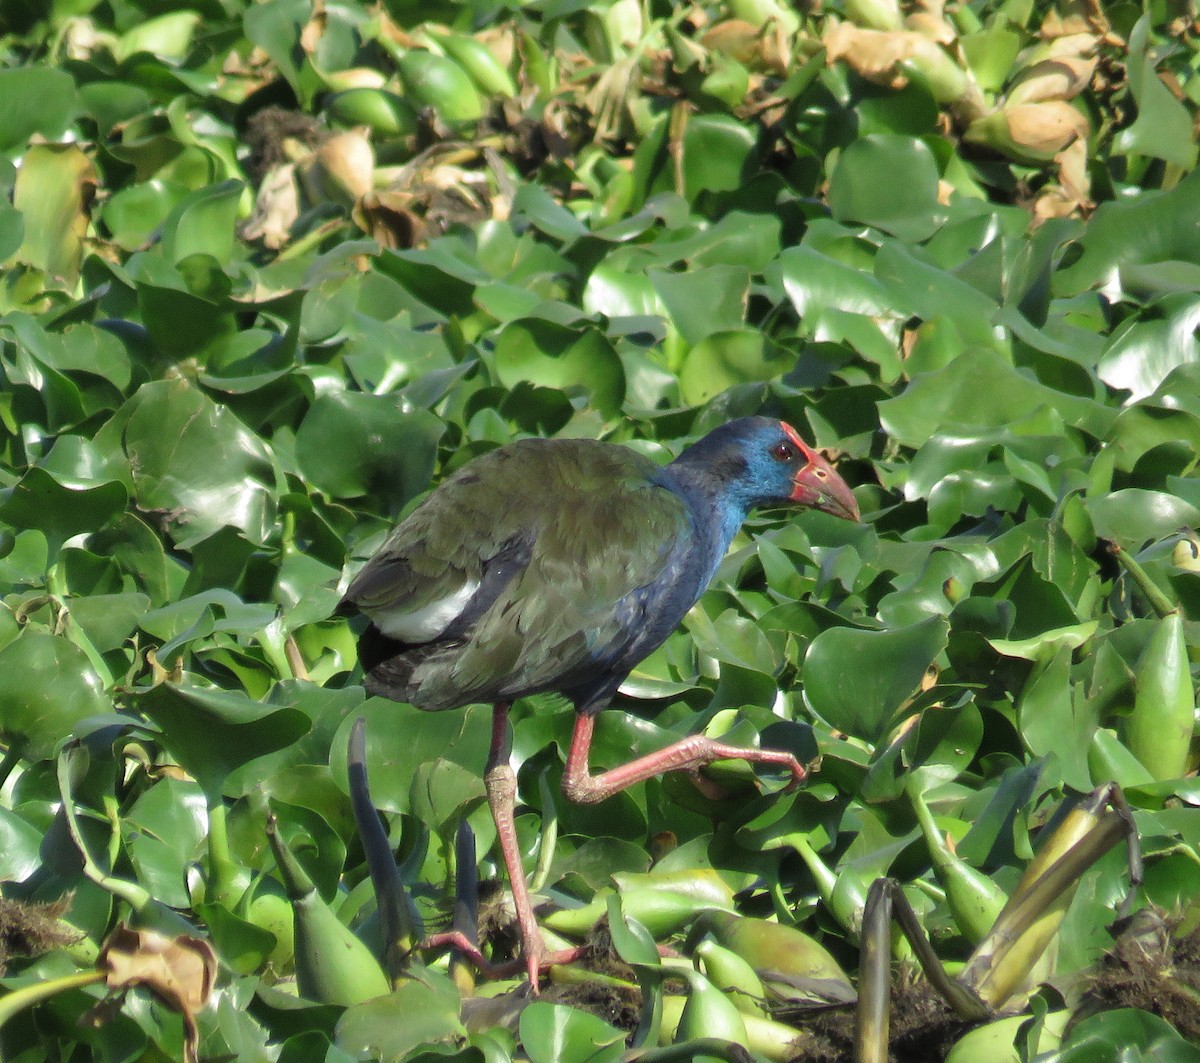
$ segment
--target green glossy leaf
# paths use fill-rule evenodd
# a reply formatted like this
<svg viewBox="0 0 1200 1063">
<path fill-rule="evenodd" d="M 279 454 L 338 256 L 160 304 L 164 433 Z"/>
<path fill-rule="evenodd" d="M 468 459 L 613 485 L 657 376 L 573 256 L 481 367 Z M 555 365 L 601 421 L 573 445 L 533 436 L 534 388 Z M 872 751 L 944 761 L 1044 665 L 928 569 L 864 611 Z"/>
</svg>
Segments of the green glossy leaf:
<svg viewBox="0 0 1200 1063">
<path fill-rule="evenodd" d="M 411 811 L 414 781 L 421 765 L 443 759 L 478 776 L 486 760 L 490 741 L 490 709 L 481 706 L 441 713 L 423 712 L 410 705 L 373 698 L 364 704 L 362 713 L 367 719 L 367 765 L 376 807 L 392 811 Z M 332 766 L 336 778 L 345 787 L 345 737 L 353 721 L 346 718 L 333 741 Z M 465 776 L 456 772 L 448 779 L 451 784 L 465 783 Z"/>
<path fill-rule="evenodd" d="M 1081 624 L 1047 629 L 1029 637 L 1018 639 L 988 639 L 989 643 L 998 653 L 1031 661 L 1043 660 L 1063 649 L 1072 650 L 1087 643 L 1096 634 L 1097 622 L 1092 621 Z"/>
<path fill-rule="evenodd" d="M 458 1016 L 459 999 L 452 984 L 442 976 L 436 983 L 410 981 L 400 986 L 392 993 L 347 1009 L 337 1024 L 336 1044 L 357 1059 L 368 1051 L 384 1059 L 397 1060 L 416 1047 L 429 1042 L 457 1041 L 467 1034 Z"/>
<path fill-rule="evenodd" d="M 249 975 L 261 968 L 263 964 L 275 954 L 279 943 L 279 937 L 274 933 L 238 916 L 218 903 L 196 905 L 196 913 L 203 919 L 213 944 L 222 960 L 239 975 Z M 287 960 L 286 954 L 279 959 Z"/>
<path fill-rule="evenodd" d="M 1193 171 L 1167 192 L 1151 189 L 1132 199 L 1108 202 L 1101 205 L 1080 240 L 1081 254 L 1077 261 L 1057 272 L 1053 280 L 1056 292 L 1073 294 L 1102 286 L 1119 288 L 1113 295 L 1118 296 L 1122 273 L 1131 267 L 1160 263 L 1200 263 L 1200 254 L 1195 243 L 1177 223 L 1179 217 L 1192 216 L 1200 207 L 1200 171 Z"/>
<path fill-rule="evenodd" d="M 874 258 L 874 274 L 889 292 L 896 307 L 924 320 L 933 321 L 944 318 L 952 322 L 961 340 L 970 348 L 1003 350 L 992 321 L 1000 314 L 996 299 L 957 274 L 933 264 L 921 250 L 896 241 L 886 241 Z"/>
<path fill-rule="evenodd" d="M 1035 756 L 1058 756 L 1064 781 L 1080 792 L 1086 792 L 1092 785 L 1087 760 L 1078 755 L 1078 751 L 1089 747 L 1097 722 L 1081 696 L 1074 696 L 1070 681 L 1071 646 L 1061 644 L 1046 661 L 1043 667 L 1032 673 L 1023 690 L 1019 704 L 1021 735 Z"/>
<path fill-rule="evenodd" d="M 79 86 L 80 112 L 90 115 L 96 121 L 102 136 L 107 136 L 118 124 L 131 120 L 152 106 L 152 96 L 143 88 L 118 79 L 99 79 Z"/>
<path fill-rule="evenodd" d="M 234 769 L 286 746 L 303 736 L 310 727 L 310 719 L 298 709 L 261 704 L 239 693 L 165 683 L 138 694 L 137 704 L 164 732 L 166 744 L 175 758 L 199 783 L 207 795 L 219 794 L 226 778 Z"/>
<path fill-rule="evenodd" d="M 0 261 L 8 260 L 20 247 L 24 238 L 24 219 L 22 213 L 7 203 L 0 203 Z"/>
<path fill-rule="evenodd" d="M 236 332 L 236 322 L 225 299 L 227 292 L 194 292 L 186 290 L 183 279 L 177 271 L 161 277 L 162 283 L 153 283 L 145 279 L 140 280 L 137 286 L 138 309 L 155 346 L 163 355 L 173 358 L 201 357 L 213 348 L 229 340 Z M 214 275 L 215 260 L 209 259 L 205 264 L 210 276 Z"/>
<path fill-rule="evenodd" d="M 829 200 L 835 219 L 848 222 L 865 222 L 907 241 L 918 241 L 933 234 L 945 213 L 938 203 L 938 166 L 925 142 L 913 137 L 880 133 L 857 139 L 841 154 L 830 178 Z"/>
<path fill-rule="evenodd" d="M 625 395 L 625 374 L 620 360 L 608 339 L 593 328 L 578 329 L 555 324 L 545 320 L 523 319 L 506 325 L 496 338 L 495 358 L 496 372 L 501 382 L 511 388 L 524 381 L 586 397 L 604 416 L 613 416 L 619 409 Z"/>
<path fill-rule="evenodd" d="M 879 316 L 896 312 L 890 292 L 870 274 L 805 245 L 786 249 L 772 266 L 772 272 L 778 270 L 783 286 L 796 311 L 801 317 L 825 309 L 834 308 L 855 314 Z"/>
<path fill-rule="evenodd" d="M 1046 1063 L 1123 1063 L 1134 1059 L 1148 1063 L 1197 1063 L 1200 1059 L 1200 1050 L 1187 1042 L 1161 1018 L 1137 1009 L 1125 1008 L 1100 1013 L 1085 1019 L 1072 1029 L 1058 1050 L 1041 1058 Z"/>
<path fill-rule="evenodd" d="M 36 133 L 51 141 L 56 140 L 67 130 L 75 114 L 78 102 L 74 80 L 64 71 L 44 65 L 31 65 L 0 70 L 0 98 L 8 101 L 0 114 L 0 154 L 16 153 L 24 149 L 29 138 Z"/>
<path fill-rule="evenodd" d="M 112 561 L 150 598 L 151 604 L 161 604 L 173 593 L 182 589 L 187 574 L 177 560 L 168 557 L 161 542 L 148 525 L 132 513 L 127 512 L 106 528 L 88 535 L 87 542 L 89 548 Z"/>
<path fill-rule="evenodd" d="M 291 86 L 300 100 L 305 104 L 319 85 L 311 71 L 301 58 L 300 35 L 311 14 L 311 10 L 305 0 L 282 0 L 282 2 L 252 6 L 246 9 L 243 21 L 246 37 L 270 56 L 275 67 Z"/>
<path fill-rule="evenodd" d="M 1200 349 L 1194 336 L 1200 323 L 1200 299 L 1186 297 L 1174 300 L 1163 308 L 1167 315 L 1162 318 L 1134 322 L 1117 334 L 1097 369 L 1097 375 L 1110 386 L 1130 392 L 1130 401 L 1137 401 L 1153 395 L 1175 368 L 1200 362 Z"/>
<path fill-rule="evenodd" d="M 191 255 L 210 255 L 219 263 L 228 263 L 235 246 L 235 225 L 244 188 L 242 182 L 231 180 L 205 187 L 191 194 L 175 205 L 163 223 L 162 232 L 163 253 L 172 264 L 178 264 Z"/>
<path fill-rule="evenodd" d="M 1011 74 L 1013 63 L 1024 41 L 1023 37 L 1006 18 L 998 18 L 983 29 L 972 33 L 963 34 L 960 40 L 963 51 L 973 75 L 981 88 L 988 92 L 998 92 Z"/>
<path fill-rule="evenodd" d="M 132 362 L 128 352 L 114 335 L 90 324 L 85 323 L 69 327 L 64 332 L 47 333 L 40 355 L 48 365 L 64 373 L 98 377 L 112 385 L 113 389 L 122 392 L 129 387 L 132 375 Z M 91 467 L 112 459 L 113 455 L 102 455 L 98 453 L 86 463 Z M 60 438 L 55 449 L 64 441 Z"/>
<path fill-rule="evenodd" d="M 715 265 L 706 268 L 691 269 L 684 273 L 674 273 L 657 270 L 648 270 L 648 277 L 671 320 L 688 344 L 697 344 L 719 333 L 743 328 L 750 281 L 749 271 L 737 266 Z"/>
<path fill-rule="evenodd" d="M 144 793 L 123 816 L 122 825 L 126 833 L 128 851 L 139 881 L 161 902 L 175 908 L 186 909 L 191 901 L 187 880 L 189 868 L 201 851 L 208 828 L 204 794 L 194 782 L 164 778 Z"/>
<path fill-rule="evenodd" d="M 793 366 L 793 357 L 790 352 L 775 345 L 760 332 L 747 329 L 712 334 L 698 343 L 686 355 L 678 378 L 684 401 L 700 404 L 739 384 L 769 380 L 784 373 Z"/>
<path fill-rule="evenodd" d="M 336 390 L 317 397 L 297 431 L 296 455 L 305 473 L 318 488 L 340 498 L 375 495 L 394 513 L 429 485 L 435 463 L 437 443 L 445 428 L 441 420 L 426 410 L 405 410 L 402 401 L 392 396 L 377 396 Z"/>
<path fill-rule="evenodd" d="M 10 809 L 0 807 L 0 876 L 8 883 L 25 881 L 41 864 L 40 848 L 44 837 L 43 830 L 26 820 Z"/>
<path fill-rule="evenodd" d="M 1138 546 L 1149 540 L 1162 538 L 1177 531 L 1182 527 L 1196 527 L 1200 522 L 1200 510 L 1177 496 L 1163 491 L 1152 491 L 1130 488 L 1089 500 L 1087 508 L 1099 537 Z"/>
<path fill-rule="evenodd" d="M 933 659 L 947 646 L 948 624 L 940 617 L 931 617 L 909 627 L 891 631 L 868 631 L 849 628 L 832 628 L 816 636 L 805 655 L 803 670 L 804 699 L 814 712 L 834 728 L 875 743 L 885 734 L 894 716 L 906 700 L 914 694 Z"/>
<path fill-rule="evenodd" d="M 757 139 L 752 129 L 729 115 L 697 114 L 689 118 L 683 132 L 682 146 L 684 187 L 679 189 L 690 202 L 701 193 L 732 190 L 742 185 L 755 161 L 758 151 Z M 663 179 L 670 172 L 670 168 L 664 168 Z"/>
<path fill-rule="evenodd" d="M 88 215 L 97 179 L 91 160 L 79 146 L 72 144 L 37 144 L 24 153 L 13 194 L 14 205 L 23 217 L 23 239 L 15 258 L 42 271 L 54 281 L 69 289 L 74 287 L 80 269 L 88 227 Z M 23 73 L 18 71 L 0 71 L 0 79 L 6 74 Z M 48 71 L 26 71 L 34 73 L 52 73 Z"/>
<path fill-rule="evenodd" d="M 29 631 L 0 649 L 0 674 L 6 678 L 0 686 L 0 732 L 8 744 L 30 760 L 48 759 L 61 739 L 70 734 L 76 724 L 87 717 L 110 712 L 112 707 L 98 675 L 82 650 L 66 639 L 34 631 Z"/>
<path fill-rule="evenodd" d="M 160 228 L 172 211 L 189 192 L 186 188 L 156 179 L 126 186 L 103 203 L 100 214 L 104 224 L 119 246 L 130 252 L 143 245 Z"/>
<path fill-rule="evenodd" d="M 111 595 L 94 594 L 74 600 L 70 605 L 70 615 L 73 622 L 79 625 L 99 652 L 106 653 L 123 645 L 133 632 L 140 618 L 149 608 L 149 599 L 141 593 L 131 592 Z"/>
<path fill-rule="evenodd" d="M 147 384 L 138 391 L 124 434 L 125 448 L 133 467 L 137 501 L 142 510 L 158 511 L 176 543 L 186 548 L 228 525 L 239 529 L 249 540 L 262 543 L 275 513 L 271 488 L 274 478 L 270 454 L 265 444 L 225 407 L 219 406 L 187 381 L 178 379 Z"/>
<path fill-rule="evenodd" d="M 439 758 L 433 761 L 420 764 L 412 778 L 409 807 L 415 816 L 444 838 L 451 838 L 458 823 L 470 810 L 485 800 L 485 789 L 477 771 L 471 771 L 451 761 Z"/>
<path fill-rule="evenodd" d="M 346 845 L 333 825 L 319 812 L 308 806 L 311 802 L 301 805 L 290 805 L 272 792 L 271 810 L 278 816 L 278 828 L 288 846 L 310 877 L 324 899 L 333 903 L 338 897 L 340 877 L 346 861 Z M 267 758 L 258 758 L 260 764 Z"/>
<path fill-rule="evenodd" d="M 139 23 L 121 37 L 114 53 L 119 63 L 138 52 L 144 51 L 164 58 L 181 60 L 190 46 L 194 32 L 201 20 L 201 15 L 195 10 L 181 10 L 166 13 Z"/>
<path fill-rule="evenodd" d="M 85 487 L 68 486 L 41 467 L 30 468 L 12 487 L 0 493 L 0 520 L 22 529 L 36 529 L 42 532 L 55 550 L 67 539 L 81 532 L 101 529 L 122 513 L 128 500 L 128 493 L 122 483 L 111 481 Z"/>
<path fill-rule="evenodd" d="M 521 1012 L 520 1025 L 521 1042 L 533 1063 L 558 1063 L 563 1060 L 577 1060 L 589 1063 L 614 1063 L 621 1058 L 624 1050 L 624 1034 L 598 1017 L 564 1005 L 534 1002 Z"/>
<path fill-rule="evenodd" d="M 879 403 L 881 421 L 886 430 L 898 440 L 915 447 L 941 428 L 960 425 L 999 426 L 1019 420 L 1046 407 L 1056 410 L 1068 423 L 1099 432 L 1113 419 L 1114 413 L 1089 400 L 1068 396 L 1040 384 L 994 355 L 972 347 L 944 368 L 917 376 L 900 396 Z"/>
<path fill-rule="evenodd" d="M 1172 94 L 1160 77 L 1157 58 L 1149 53 L 1153 31 L 1150 15 L 1143 15 L 1136 24 L 1130 37 L 1128 66 L 1131 93 L 1136 103 L 1136 116 L 1133 122 L 1117 134 L 1113 150 L 1126 155 L 1139 154 L 1156 157 L 1190 170 L 1196 164 L 1197 150 L 1192 130 L 1192 117 L 1184 103 Z"/>
</svg>

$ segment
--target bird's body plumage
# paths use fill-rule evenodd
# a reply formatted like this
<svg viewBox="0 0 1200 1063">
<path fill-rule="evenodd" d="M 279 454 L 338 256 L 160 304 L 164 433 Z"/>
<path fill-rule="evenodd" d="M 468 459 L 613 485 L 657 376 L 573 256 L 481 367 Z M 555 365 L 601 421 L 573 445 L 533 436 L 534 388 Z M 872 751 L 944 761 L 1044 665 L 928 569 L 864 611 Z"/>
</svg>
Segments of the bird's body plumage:
<svg viewBox="0 0 1200 1063">
<path fill-rule="evenodd" d="M 452 708 L 469 702 L 507 700 L 547 690 L 562 691 L 584 712 L 603 705 L 633 668 L 673 630 L 709 582 L 734 530 L 701 518 L 697 510 L 705 501 L 672 466 L 661 467 L 631 449 L 593 441 L 527 439 L 484 455 L 447 480 L 393 534 L 379 554 L 349 588 L 345 597 L 374 620 L 362 654 L 370 690 L 427 709 Z M 438 603 L 452 606 L 439 615 Z"/>
</svg>

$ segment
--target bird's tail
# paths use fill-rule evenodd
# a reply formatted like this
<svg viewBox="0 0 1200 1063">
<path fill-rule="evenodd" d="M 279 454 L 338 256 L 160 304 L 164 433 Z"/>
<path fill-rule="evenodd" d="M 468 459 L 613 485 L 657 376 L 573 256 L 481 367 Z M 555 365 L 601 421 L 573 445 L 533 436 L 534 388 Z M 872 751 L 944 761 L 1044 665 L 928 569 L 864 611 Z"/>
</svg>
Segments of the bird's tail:
<svg viewBox="0 0 1200 1063">
<path fill-rule="evenodd" d="M 455 707 L 466 702 L 461 698 L 439 699 L 423 681 L 428 678 L 428 664 L 456 650 L 457 644 L 446 645 L 436 642 L 416 645 L 402 642 L 385 635 L 373 624 L 369 624 L 359 638 L 358 654 L 364 673 L 364 684 L 368 694 L 413 704 L 422 709 L 435 711 Z"/>
</svg>

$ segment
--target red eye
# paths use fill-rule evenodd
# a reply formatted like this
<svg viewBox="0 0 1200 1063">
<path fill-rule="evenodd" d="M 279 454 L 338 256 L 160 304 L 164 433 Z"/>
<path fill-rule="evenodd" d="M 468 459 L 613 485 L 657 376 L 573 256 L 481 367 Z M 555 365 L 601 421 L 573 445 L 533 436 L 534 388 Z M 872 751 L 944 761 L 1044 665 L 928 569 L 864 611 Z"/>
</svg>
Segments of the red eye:
<svg viewBox="0 0 1200 1063">
<path fill-rule="evenodd" d="M 796 453 L 793 447 L 785 443 L 778 443 L 771 448 L 770 453 L 773 458 L 777 461 L 783 463 L 789 462 L 795 459 Z"/>
</svg>

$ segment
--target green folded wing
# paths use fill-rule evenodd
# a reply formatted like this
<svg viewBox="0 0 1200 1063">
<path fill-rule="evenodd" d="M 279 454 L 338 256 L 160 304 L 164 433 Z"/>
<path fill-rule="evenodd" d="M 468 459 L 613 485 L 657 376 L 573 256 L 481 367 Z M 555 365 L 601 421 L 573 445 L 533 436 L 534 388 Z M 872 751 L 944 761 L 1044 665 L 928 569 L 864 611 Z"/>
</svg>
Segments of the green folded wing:
<svg viewBox="0 0 1200 1063">
<path fill-rule="evenodd" d="M 428 658 L 413 675 L 424 699 L 443 705 L 508 696 L 535 689 L 549 689 L 585 669 L 633 634 L 623 628 L 619 605 L 629 594 L 653 582 L 691 533 L 691 519 L 684 501 L 664 486 L 660 469 L 635 451 L 585 440 L 527 440 L 483 456 L 445 482 L 397 530 L 381 552 L 353 582 L 346 595 L 381 627 L 380 616 L 413 614 L 484 580 L 487 564 L 511 543 L 521 543 L 527 562 L 504 585 L 461 643 Z"/>
</svg>

